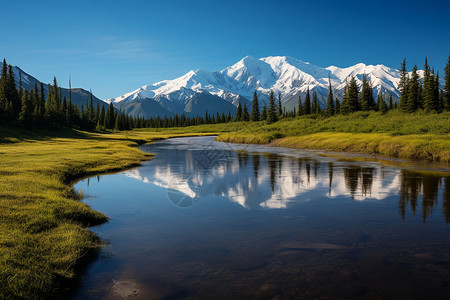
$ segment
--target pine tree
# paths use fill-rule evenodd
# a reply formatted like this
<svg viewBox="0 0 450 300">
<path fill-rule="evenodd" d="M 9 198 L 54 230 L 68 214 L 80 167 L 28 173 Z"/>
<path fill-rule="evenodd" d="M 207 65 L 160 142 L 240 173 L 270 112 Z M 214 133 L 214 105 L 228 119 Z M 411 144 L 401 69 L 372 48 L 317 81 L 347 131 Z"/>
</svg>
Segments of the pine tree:
<svg viewBox="0 0 450 300">
<path fill-rule="evenodd" d="M 240 101 L 238 104 L 236 113 L 234 119 L 235 122 L 243 120 L 242 119 L 242 107 Z"/>
<path fill-rule="evenodd" d="M 428 112 L 436 110 L 435 101 L 434 96 L 435 98 L 434 89 L 434 79 L 427 61 L 427 58 L 425 58 L 424 73 L 424 78 L 423 82 L 424 87 L 423 92 L 423 102 L 424 110 Z"/>
<path fill-rule="evenodd" d="M 317 93 L 315 91 L 313 94 L 313 98 L 312 113 L 317 114 L 319 114 L 321 111 L 320 105 L 319 105 L 317 97 Z"/>
<path fill-rule="evenodd" d="M 302 104 L 301 93 L 299 96 L 298 108 L 297 115 L 300 116 L 304 114 L 304 109 Z"/>
<path fill-rule="evenodd" d="M 406 110 L 406 104 L 408 96 L 408 73 L 406 67 L 406 58 L 404 58 L 399 71 L 399 76 L 400 78 L 399 82 L 398 89 L 400 92 L 400 96 L 399 105 L 400 109 L 405 110 Z"/>
<path fill-rule="evenodd" d="M 114 108 L 112 102 L 111 102 L 105 115 L 105 119 L 104 126 L 102 126 L 106 129 L 113 129 L 115 124 L 114 125 L 115 121 Z"/>
<path fill-rule="evenodd" d="M 389 99 L 389 108 L 387 109 L 391 110 L 394 109 L 394 103 L 392 94 L 390 94 Z"/>
<path fill-rule="evenodd" d="M 439 77 L 439 73 L 438 71 L 434 77 L 434 86 L 433 84 L 434 98 L 435 108 L 437 112 L 442 112 L 444 108 L 441 104 L 440 97 L 440 88 Z"/>
<path fill-rule="evenodd" d="M 271 91 L 269 97 L 269 107 L 267 111 L 267 121 L 269 124 L 272 123 L 276 122 L 278 120 L 277 117 L 277 112 L 275 104 L 274 94 L 273 91 Z"/>
<path fill-rule="evenodd" d="M 304 114 L 307 115 L 311 114 L 311 108 L 310 91 L 308 86 L 306 93 L 305 99 L 303 107 L 304 109 Z"/>
<path fill-rule="evenodd" d="M 265 104 L 264 103 L 263 108 L 261 115 L 261 119 L 262 121 L 266 121 L 267 119 L 267 109 Z"/>
<path fill-rule="evenodd" d="M 245 102 L 244 105 L 242 115 L 242 119 L 240 120 L 245 121 L 247 121 L 245 122 L 249 121 L 250 117 L 249 118 L 249 113 Z"/>
<path fill-rule="evenodd" d="M 250 121 L 251 121 L 255 122 L 260 121 L 260 115 L 259 104 L 258 99 L 257 92 L 255 89 L 252 102 L 252 109 L 250 117 Z"/>
<path fill-rule="evenodd" d="M 349 112 L 353 112 L 358 111 L 360 110 L 359 99 L 359 94 L 357 84 L 355 79 L 356 78 L 352 76 L 348 84 L 347 94 L 348 98 L 348 106 Z"/>
<path fill-rule="evenodd" d="M 22 99 L 21 111 L 19 114 L 19 119 L 24 125 L 29 126 L 32 120 L 32 105 L 30 101 L 30 96 L 29 92 L 25 90 L 23 94 Z"/>
<path fill-rule="evenodd" d="M 340 114 L 341 112 L 341 105 L 339 100 L 337 96 L 335 99 L 335 114 Z"/>
<path fill-rule="evenodd" d="M 331 80 L 329 76 L 329 88 L 327 102 L 326 112 L 328 116 L 331 116 L 335 114 L 335 108 L 333 94 L 331 83 Z"/>
<path fill-rule="evenodd" d="M 418 107 L 420 90 L 419 76 L 417 72 L 417 66 L 416 64 L 413 68 L 410 79 L 409 78 L 408 89 L 408 93 L 406 103 L 404 107 L 404 111 L 411 113 L 416 111 Z"/>
<path fill-rule="evenodd" d="M 13 117 L 16 118 L 19 114 L 21 110 L 22 99 L 19 98 L 19 95 L 15 84 L 15 80 L 13 70 L 11 65 L 8 66 L 7 86 L 7 90 L 8 92 L 7 97 L 12 106 Z"/>
<path fill-rule="evenodd" d="M 361 97 L 361 109 L 362 111 L 366 111 L 375 110 L 376 107 L 375 102 L 373 96 L 373 92 L 372 87 L 370 82 L 367 78 L 365 74 L 364 73 L 362 83 L 361 94 L 360 99 Z"/>
<path fill-rule="evenodd" d="M 283 109 L 281 101 L 281 94 L 279 94 L 278 99 L 278 108 L 277 106 L 278 112 L 278 117 L 280 118 L 283 114 Z"/>
<path fill-rule="evenodd" d="M 2 66 L 2 70 L 0 80 L 0 116 L 6 112 L 6 109 L 8 105 L 7 90 L 7 75 L 8 77 L 6 60 L 4 58 Z"/>
<path fill-rule="evenodd" d="M 444 108 L 446 111 L 450 111 L 450 54 L 447 60 L 447 61 L 447 62 L 444 68 L 444 89 L 443 87 L 444 96 L 443 94 L 444 100 Z"/>
<path fill-rule="evenodd" d="M 344 89 L 344 92 L 341 106 L 340 107 L 340 113 L 345 115 L 351 112 L 351 110 L 349 106 L 349 100 L 348 91 L 349 87 L 348 86 L 348 81 Z"/>
<path fill-rule="evenodd" d="M 388 109 L 383 95 L 380 93 L 378 93 L 377 99 L 378 109 L 382 114 L 386 113 Z"/>
</svg>

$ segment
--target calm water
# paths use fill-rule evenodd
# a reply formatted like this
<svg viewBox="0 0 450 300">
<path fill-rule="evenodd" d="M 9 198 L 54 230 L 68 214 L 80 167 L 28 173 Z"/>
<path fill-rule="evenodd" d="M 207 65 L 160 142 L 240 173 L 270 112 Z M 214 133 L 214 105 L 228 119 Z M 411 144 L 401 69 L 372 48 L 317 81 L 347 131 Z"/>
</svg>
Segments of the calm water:
<svg viewBox="0 0 450 300">
<path fill-rule="evenodd" d="M 351 162 L 322 157 L 316 153 L 259 146 L 233 145 L 214 142 L 212 137 L 172 139 L 144 146 L 142 150 L 157 154 L 154 159 L 133 170 L 84 180 L 75 185 L 75 190 L 82 190 L 91 208 L 105 213 L 111 219 L 108 223 L 92 228 L 106 243 L 97 259 L 88 268 L 74 299 L 200 299 L 297 299 L 301 298 L 408 299 L 448 298 L 450 291 L 450 178 L 384 166 L 375 162 Z"/>
</svg>

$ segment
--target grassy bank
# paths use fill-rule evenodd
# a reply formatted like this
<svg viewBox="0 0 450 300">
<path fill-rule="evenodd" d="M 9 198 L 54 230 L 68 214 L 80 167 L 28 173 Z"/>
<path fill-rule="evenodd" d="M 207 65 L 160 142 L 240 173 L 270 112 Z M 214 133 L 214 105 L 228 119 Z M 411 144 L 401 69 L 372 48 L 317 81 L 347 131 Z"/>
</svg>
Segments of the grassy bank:
<svg viewBox="0 0 450 300">
<path fill-rule="evenodd" d="M 340 115 L 328 118 L 324 117 L 306 117 L 287 119 L 271 124 L 266 124 L 262 122 L 252 123 L 241 123 L 241 128 L 233 132 L 221 134 L 216 140 L 228 142 L 265 144 L 269 143 L 273 145 L 293 148 L 316 149 L 368 153 L 389 157 L 395 157 L 407 159 L 417 159 L 438 162 L 445 164 L 450 163 L 450 113 L 436 114 L 427 114 L 423 113 L 407 114 L 397 111 L 392 111 L 384 115 L 374 112 L 359 112 L 345 116 Z"/>
<path fill-rule="evenodd" d="M 100 241 L 88 230 L 88 226 L 105 222 L 108 218 L 79 201 L 81 197 L 74 192 L 71 184 L 74 179 L 89 175 L 120 170 L 137 165 L 143 160 L 150 159 L 151 155 L 141 152 L 136 146 L 140 143 L 162 138 L 192 134 L 192 129 L 173 129 L 162 132 L 145 130 L 107 134 L 99 134 L 71 131 L 73 130 L 31 132 L 14 128 L 0 128 L 0 276 L 0 299 L 17 298 L 42 298 L 59 297 L 64 294 L 67 281 L 75 277 L 77 265 L 90 250 L 99 247 Z M 209 128 L 195 128 L 196 134 L 200 135 Z"/>
</svg>

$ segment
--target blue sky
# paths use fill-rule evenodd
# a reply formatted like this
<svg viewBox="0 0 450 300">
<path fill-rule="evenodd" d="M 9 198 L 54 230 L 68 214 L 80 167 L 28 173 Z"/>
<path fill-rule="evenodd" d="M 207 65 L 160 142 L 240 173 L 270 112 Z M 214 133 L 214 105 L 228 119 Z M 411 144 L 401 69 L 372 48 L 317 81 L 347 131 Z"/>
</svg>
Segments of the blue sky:
<svg viewBox="0 0 450 300">
<path fill-rule="evenodd" d="M 93 1 L 45 1 L 3 1 L 0 7 L 2 13 L 0 57 L 5 57 L 10 64 L 17 65 L 40 80 L 50 83 L 54 75 L 66 88 L 70 72 L 74 86 L 92 90 L 101 99 L 116 97 L 144 85 L 180 76 L 192 69 L 220 70 L 238 61 L 246 55 L 261 57 L 275 55 L 286 55 L 324 67 L 331 65 L 345 67 L 361 62 L 368 64 L 382 64 L 397 68 L 405 56 L 411 68 L 415 62 L 421 67 L 426 55 L 430 64 L 441 72 L 450 53 L 450 2 L 445 0 L 411 1 L 363 1 L 329 1 L 247 1 L 243 0 L 211 1 Z"/>
</svg>

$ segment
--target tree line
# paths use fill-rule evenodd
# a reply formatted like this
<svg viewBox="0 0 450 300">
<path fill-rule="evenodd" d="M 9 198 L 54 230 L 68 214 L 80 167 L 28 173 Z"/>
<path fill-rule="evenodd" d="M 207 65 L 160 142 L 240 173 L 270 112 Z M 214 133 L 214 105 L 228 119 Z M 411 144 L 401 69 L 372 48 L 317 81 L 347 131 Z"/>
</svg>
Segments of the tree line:
<svg viewBox="0 0 450 300">
<path fill-rule="evenodd" d="M 265 121 L 269 123 L 273 123 L 284 117 L 290 117 L 312 115 L 321 115 L 330 116 L 338 114 L 347 114 L 358 111 L 379 111 L 384 113 L 392 109 L 398 109 L 411 113 L 421 109 L 427 112 L 435 112 L 450 111 L 450 55 L 444 70 L 444 88 L 440 89 L 439 78 L 439 73 L 430 68 L 426 58 L 423 73 L 423 81 L 419 80 L 418 66 L 414 65 L 410 74 L 406 68 L 406 59 L 401 63 L 399 84 L 400 98 L 398 103 L 394 101 L 393 96 L 379 93 L 375 101 L 371 84 L 366 75 L 363 75 L 361 87 L 358 87 L 355 77 L 351 76 L 346 84 L 342 100 L 334 96 L 330 77 L 327 102 L 324 110 L 320 107 L 316 92 L 311 93 L 308 87 L 304 99 L 300 95 L 297 107 L 288 112 L 282 105 L 280 94 L 276 105 L 274 91 L 269 92 L 269 104 L 260 109 L 257 92 L 254 92 L 251 109 L 239 102 L 234 117 L 229 114 L 210 114 L 206 111 L 205 116 L 192 116 L 180 115 L 147 118 L 131 116 L 115 109 L 111 102 L 108 106 L 97 103 L 94 107 L 92 92 L 84 105 L 80 108 L 71 102 L 71 89 L 69 89 L 69 99 L 61 96 L 61 90 L 55 77 L 53 84 L 49 84 L 47 96 L 45 96 L 43 84 L 37 85 L 30 91 L 22 89 L 21 74 L 19 74 L 19 86 L 16 87 L 12 66 L 7 64 L 4 58 L 0 81 L 0 122 L 17 121 L 27 127 L 35 125 L 56 127 L 61 126 L 86 130 L 129 130 L 133 128 L 156 128 L 179 127 L 242 121 Z"/>
<path fill-rule="evenodd" d="M 141 117 L 133 117 L 115 109 L 112 103 L 101 105 L 97 102 L 94 106 L 92 90 L 86 104 L 79 107 L 71 101 L 71 88 L 69 88 L 69 100 L 62 96 L 61 88 L 55 77 L 53 83 L 48 85 L 48 92 L 45 96 L 44 83 L 36 84 L 32 90 L 23 90 L 21 74 L 19 74 L 19 82 L 17 88 L 12 67 L 4 58 L 0 80 L 0 122 L 18 122 L 25 127 L 30 128 L 34 126 L 56 128 L 61 126 L 78 129 L 99 131 L 108 130 L 129 130 L 133 128 L 149 128 L 179 127 L 206 124 L 213 124 L 233 121 L 231 114 L 210 114 L 206 111 L 205 116 L 190 117 L 185 115 L 178 116 L 149 118 Z"/>
<path fill-rule="evenodd" d="M 444 70 L 444 88 L 440 89 L 439 74 L 429 67 L 426 57 L 424 67 L 423 82 L 419 80 L 419 77 L 417 65 L 414 66 L 410 75 L 406 68 L 406 59 L 401 63 L 399 88 L 400 92 L 400 98 L 398 103 L 394 101 L 392 94 L 387 95 L 379 92 L 376 99 L 374 99 L 372 86 L 366 75 L 363 75 L 361 87 L 359 88 L 355 77 L 351 76 L 347 82 L 341 102 L 338 97 L 334 97 L 330 77 L 329 80 L 329 88 L 326 107 L 323 111 L 318 102 L 316 92 L 312 93 L 312 98 L 308 87 L 303 101 L 300 94 L 297 107 L 292 111 L 288 112 L 282 107 L 280 94 L 278 98 L 278 107 L 275 103 L 273 91 L 270 92 L 268 109 L 265 104 L 260 114 L 257 92 L 256 94 L 256 90 L 253 97 L 251 114 L 249 114 L 245 103 L 242 109 L 240 102 L 233 121 L 265 121 L 268 123 L 276 122 L 279 118 L 309 115 L 313 114 L 331 116 L 337 114 L 347 114 L 358 111 L 379 111 L 385 114 L 388 110 L 395 109 L 401 109 L 402 111 L 411 113 L 421 109 L 427 112 L 437 112 L 450 111 L 450 55 Z"/>
</svg>

